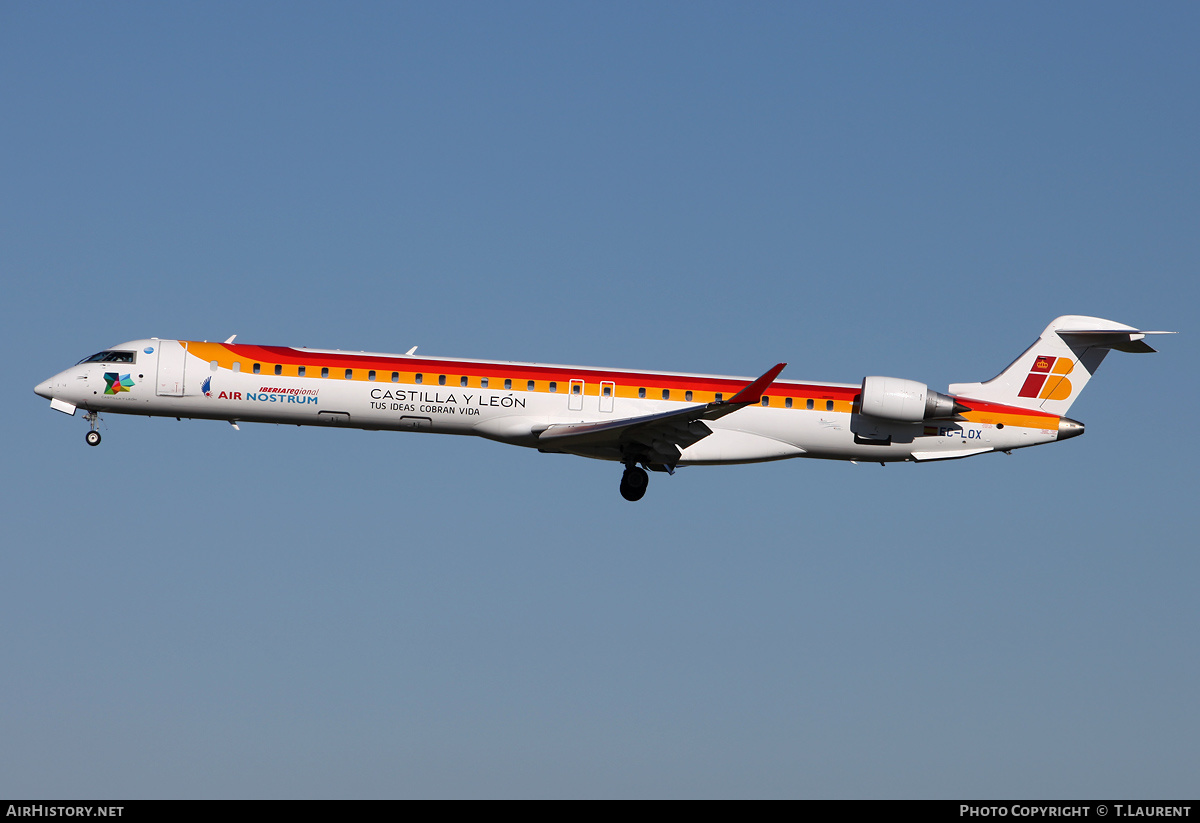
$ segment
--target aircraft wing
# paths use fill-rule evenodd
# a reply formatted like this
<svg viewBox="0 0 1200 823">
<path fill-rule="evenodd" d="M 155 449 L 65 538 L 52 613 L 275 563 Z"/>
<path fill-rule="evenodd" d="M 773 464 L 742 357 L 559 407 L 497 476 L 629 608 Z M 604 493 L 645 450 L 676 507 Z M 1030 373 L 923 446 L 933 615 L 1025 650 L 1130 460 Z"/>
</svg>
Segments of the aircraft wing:
<svg viewBox="0 0 1200 823">
<path fill-rule="evenodd" d="M 614 459 L 634 459 L 652 466 L 672 470 L 682 451 L 713 432 L 704 421 L 713 420 L 760 402 L 762 395 L 786 365 L 780 362 L 727 400 L 691 406 L 680 410 L 613 420 L 552 425 L 539 433 L 539 443 L 543 451 L 567 452 L 592 456 L 608 456 Z"/>
</svg>

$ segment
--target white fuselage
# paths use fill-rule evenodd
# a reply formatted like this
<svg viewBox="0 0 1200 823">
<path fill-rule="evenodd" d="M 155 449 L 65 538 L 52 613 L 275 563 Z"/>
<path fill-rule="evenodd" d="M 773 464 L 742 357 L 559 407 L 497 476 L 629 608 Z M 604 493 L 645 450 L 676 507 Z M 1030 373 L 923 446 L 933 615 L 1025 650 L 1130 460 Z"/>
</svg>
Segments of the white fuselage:
<svg viewBox="0 0 1200 823">
<path fill-rule="evenodd" d="M 151 338 L 118 345 L 45 381 L 35 389 L 62 410 L 256 422 L 475 435 L 512 444 L 614 460 L 628 459 L 620 442 L 557 449 L 538 437 L 552 426 L 638 418 L 728 399 L 749 382 L 747 378 L 306 349 L 226 344 Z M 884 420 L 859 413 L 859 385 L 776 380 L 763 392 L 762 401 L 706 423 L 711 432 L 681 450 L 673 466 L 736 463 L 807 457 L 885 462 L 944 459 L 1029 446 L 1060 439 L 1060 416 L 983 402 L 953 419 L 911 423 Z"/>
</svg>

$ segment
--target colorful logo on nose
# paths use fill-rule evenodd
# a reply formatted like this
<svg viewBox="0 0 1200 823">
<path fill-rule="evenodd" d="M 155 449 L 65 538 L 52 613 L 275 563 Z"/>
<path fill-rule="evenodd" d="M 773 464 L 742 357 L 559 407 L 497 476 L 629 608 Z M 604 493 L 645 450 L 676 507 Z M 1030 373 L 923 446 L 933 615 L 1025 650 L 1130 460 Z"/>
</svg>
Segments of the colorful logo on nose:
<svg viewBox="0 0 1200 823">
<path fill-rule="evenodd" d="M 128 392 L 135 384 L 131 378 L 130 374 L 120 375 L 117 373 L 105 373 L 104 377 L 106 384 L 104 395 L 114 395 L 123 392 Z"/>
<path fill-rule="evenodd" d="M 1038 356 L 1035 360 L 1030 372 L 1018 394 L 1021 397 L 1055 400 L 1062 400 L 1071 397 L 1072 385 L 1066 375 L 1072 372 L 1074 364 L 1068 357 Z"/>
</svg>

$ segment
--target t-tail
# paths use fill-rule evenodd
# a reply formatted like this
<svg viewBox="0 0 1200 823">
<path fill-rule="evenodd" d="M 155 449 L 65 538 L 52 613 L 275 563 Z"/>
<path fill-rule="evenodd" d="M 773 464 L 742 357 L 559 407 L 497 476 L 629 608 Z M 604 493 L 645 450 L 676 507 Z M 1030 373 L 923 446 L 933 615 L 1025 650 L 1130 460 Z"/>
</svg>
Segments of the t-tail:
<svg viewBox="0 0 1200 823">
<path fill-rule="evenodd" d="M 1111 349 L 1139 353 L 1155 352 L 1144 340 L 1145 335 L 1171 333 L 1140 330 L 1114 321 L 1093 317 L 1068 315 L 1060 317 L 1051 322 L 1036 342 L 999 375 L 985 382 L 951 384 L 948 391 L 968 405 L 971 398 L 1041 411 L 1064 416 Z"/>
</svg>

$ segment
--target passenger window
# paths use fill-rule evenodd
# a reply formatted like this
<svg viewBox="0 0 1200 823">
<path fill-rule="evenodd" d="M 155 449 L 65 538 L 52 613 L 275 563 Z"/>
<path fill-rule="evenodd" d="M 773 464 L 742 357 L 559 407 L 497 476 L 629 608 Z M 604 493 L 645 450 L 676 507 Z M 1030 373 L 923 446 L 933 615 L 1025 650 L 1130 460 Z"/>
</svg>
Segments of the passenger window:
<svg viewBox="0 0 1200 823">
<path fill-rule="evenodd" d="M 439 375 L 438 380 L 438 384 L 443 386 L 446 385 L 446 375 Z"/>
<path fill-rule="evenodd" d="M 259 374 L 261 371 L 261 363 L 254 363 L 252 370 L 254 374 Z"/>
<path fill-rule="evenodd" d="M 423 384 L 423 374 L 419 373 L 414 375 L 414 382 L 417 384 Z"/>
<path fill-rule="evenodd" d="M 722 402 L 723 398 L 723 393 L 719 392 L 718 392 L 716 393 L 715 394 L 715 402 Z"/>
<path fill-rule="evenodd" d="M 344 379 L 349 380 L 353 378 L 353 369 L 346 369 L 344 373 Z"/>
<path fill-rule="evenodd" d="M 399 372 L 392 372 L 391 377 L 391 382 L 395 383 L 399 383 Z"/>
<path fill-rule="evenodd" d="M 460 379 L 460 387 L 468 387 L 468 377 L 463 375 Z"/>
<path fill-rule="evenodd" d="M 608 385 L 603 385 L 603 395 L 606 397 L 612 396 L 612 387 Z"/>
<path fill-rule="evenodd" d="M 298 369 L 298 377 L 305 377 L 306 373 L 306 367 L 301 365 Z"/>
<path fill-rule="evenodd" d="M 512 382 L 510 378 L 505 378 L 504 383 L 504 390 L 511 390 Z"/>
<path fill-rule="evenodd" d="M 770 398 L 767 396 L 763 396 L 761 399 L 761 405 L 765 407 L 770 406 Z"/>
<path fill-rule="evenodd" d="M 793 407 L 793 398 L 787 397 L 785 400 L 785 408 L 789 409 Z"/>
<path fill-rule="evenodd" d="M 830 400 L 826 400 L 826 411 L 833 411 L 834 407 L 834 401 Z"/>
<path fill-rule="evenodd" d="M 321 367 L 321 378 L 328 378 L 329 374 L 329 370 L 328 367 Z"/>
<path fill-rule="evenodd" d="M 232 371 L 236 373 L 240 373 L 241 369 L 241 364 L 239 361 L 235 361 L 232 367 Z"/>
<path fill-rule="evenodd" d="M 814 410 L 814 400 L 810 398 L 806 400 L 806 410 Z"/>
<path fill-rule="evenodd" d="M 639 387 L 638 392 L 639 399 L 640 398 L 645 398 L 646 396 L 646 389 L 643 387 Z"/>
<path fill-rule="evenodd" d="M 527 391 L 531 392 L 535 390 L 535 381 L 529 380 L 527 383 Z"/>
<path fill-rule="evenodd" d="M 549 393 L 557 393 L 557 384 L 554 380 L 549 383 Z"/>
<path fill-rule="evenodd" d="M 489 379 L 485 377 L 481 378 L 480 385 L 481 389 L 487 389 L 489 384 Z"/>
<path fill-rule="evenodd" d="M 282 364 L 275 364 L 274 371 L 275 375 L 282 375 Z"/>
<path fill-rule="evenodd" d="M 669 390 L 667 389 L 663 389 L 662 392 L 662 399 L 665 400 L 669 400 L 670 394 Z"/>
<path fill-rule="evenodd" d="M 580 383 L 576 382 L 571 385 L 571 393 L 574 395 L 578 395 L 581 393 L 582 387 Z"/>
<path fill-rule="evenodd" d="M 368 381 L 376 381 L 376 371 L 371 369 L 368 373 Z"/>
<path fill-rule="evenodd" d="M 218 361 L 214 360 L 210 362 L 209 366 L 211 371 L 216 372 L 218 369 Z"/>
<path fill-rule="evenodd" d="M 693 391 L 689 390 L 685 392 L 685 400 L 689 402 L 693 401 Z"/>
</svg>

